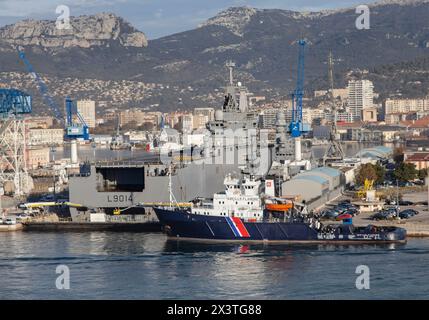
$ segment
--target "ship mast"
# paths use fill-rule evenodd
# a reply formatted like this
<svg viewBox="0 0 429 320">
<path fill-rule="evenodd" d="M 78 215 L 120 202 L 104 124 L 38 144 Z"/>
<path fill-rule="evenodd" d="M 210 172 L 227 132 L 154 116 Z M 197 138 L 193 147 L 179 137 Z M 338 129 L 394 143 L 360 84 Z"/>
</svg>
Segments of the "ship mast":
<svg viewBox="0 0 429 320">
<path fill-rule="evenodd" d="M 178 207 L 178 204 L 176 199 L 172 190 L 172 167 L 170 163 L 169 170 L 169 182 L 168 186 L 169 194 L 169 206 L 172 207 L 173 201 Z"/>
<path fill-rule="evenodd" d="M 233 76 L 233 72 L 234 68 L 236 65 L 233 61 L 227 61 L 226 65 L 229 69 L 229 77 L 230 81 L 229 79 L 230 86 L 233 86 L 234 84 Z"/>
</svg>

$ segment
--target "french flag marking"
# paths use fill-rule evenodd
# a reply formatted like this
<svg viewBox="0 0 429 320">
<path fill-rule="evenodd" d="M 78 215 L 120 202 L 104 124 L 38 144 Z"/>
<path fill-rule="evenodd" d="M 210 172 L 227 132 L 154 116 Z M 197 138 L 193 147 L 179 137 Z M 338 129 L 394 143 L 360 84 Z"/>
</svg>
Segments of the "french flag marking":
<svg viewBox="0 0 429 320">
<path fill-rule="evenodd" d="M 251 236 L 250 235 L 245 226 L 240 218 L 236 217 L 225 217 L 228 224 L 236 237 L 248 238 Z"/>
</svg>

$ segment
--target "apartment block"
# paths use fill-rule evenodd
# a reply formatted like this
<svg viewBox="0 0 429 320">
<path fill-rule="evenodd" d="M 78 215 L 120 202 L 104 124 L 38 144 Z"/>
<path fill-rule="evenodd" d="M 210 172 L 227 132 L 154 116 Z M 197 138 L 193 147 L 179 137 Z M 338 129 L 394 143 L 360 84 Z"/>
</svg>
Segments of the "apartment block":
<svg viewBox="0 0 429 320">
<path fill-rule="evenodd" d="M 368 80 L 350 80 L 347 87 L 348 91 L 348 107 L 353 116 L 353 121 L 358 121 L 362 120 L 363 116 L 363 109 L 371 109 L 375 106 L 373 105 L 374 93 L 374 87 L 372 81 Z"/>
<path fill-rule="evenodd" d="M 78 100 L 76 106 L 77 104 L 77 110 L 80 114 L 89 128 L 95 128 L 96 124 L 96 122 L 95 101 L 89 100 Z"/>
</svg>

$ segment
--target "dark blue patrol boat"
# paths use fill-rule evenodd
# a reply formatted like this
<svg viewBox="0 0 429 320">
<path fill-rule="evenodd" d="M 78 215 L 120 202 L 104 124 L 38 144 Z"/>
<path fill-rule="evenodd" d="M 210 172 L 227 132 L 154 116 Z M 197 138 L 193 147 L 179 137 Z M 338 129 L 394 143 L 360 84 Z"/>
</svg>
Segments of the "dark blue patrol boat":
<svg viewBox="0 0 429 320">
<path fill-rule="evenodd" d="M 358 244 L 367 243 L 406 243 L 406 230 L 398 227 L 379 227 L 370 225 L 365 227 L 357 227 L 352 224 L 351 217 L 343 220 L 343 224 L 335 225 L 322 225 L 318 219 L 310 215 L 304 210 L 298 211 L 295 207 L 290 210 L 279 212 L 272 212 L 265 209 L 272 206 L 263 205 L 259 195 L 260 182 L 252 178 L 235 179 L 228 175 L 225 179 L 225 192 L 215 194 L 213 200 L 200 199 L 190 207 L 186 208 L 175 206 L 154 208 L 158 218 L 170 238 L 199 241 L 217 241 L 291 243 L 354 243 Z"/>
</svg>

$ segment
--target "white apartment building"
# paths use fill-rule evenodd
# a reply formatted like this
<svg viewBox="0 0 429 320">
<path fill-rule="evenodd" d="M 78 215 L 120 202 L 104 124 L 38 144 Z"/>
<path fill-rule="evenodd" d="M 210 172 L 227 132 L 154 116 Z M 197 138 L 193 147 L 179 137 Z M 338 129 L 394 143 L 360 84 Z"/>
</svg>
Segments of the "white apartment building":
<svg viewBox="0 0 429 320">
<path fill-rule="evenodd" d="M 350 80 L 348 83 L 348 107 L 353 116 L 353 121 L 358 121 L 362 120 L 362 115 L 363 109 L 371 109 L 375 106 L 373 105 L 374 93 L 374 87 L 372 81 L 368 80 Z"/>
<path fill-rule="evenodd" d="M 429 110 L 429 100 L 425 99 L 387 99 L 385 102 L 385 114 L 388 115 L 388 114 L 418 112 L 423 112 Z"/>
<path fill-rule="evenodd" d="M 95 101 L 89 100 L 81 100 L 77 101 L 77 110 L 80 114 L 89 128 L 95 128 L 96 124 L 96 122 Z"/>
<path fill-rule="evenodd" d="M 63 144 L 64 133 L 64 129 L 45 129 L 33 128 L 29 129 L 28 138 L 28 144 L 31 146 L 40 146 L 55 145 L 59 145 Z"/>
<path fill-rule="evenodd" d="M 312 124 L 314 120 L 319 119 L 319 120 L 324 119 L 326 119 L 326 113 L 323 109 L 303 108 L 303 113 L 302 111 L 303 117 L 303 123 Z"/>
<path fill-rule="evenodd" d="M 209 118 L 207 115 L 199 114 L 195 115 L 194 113 L 193 118 L 193 128 L 196 129 L 200 129 L 205 128 L 207 123 L 209 122 Z"/>
<path fill-rule="evenodd" d="M 192 114 L 185 114 L 181 116 L 182 132 L 187 133 L 189 133 L 193 131 L 194 127 L 194 118 Z"/>
<path fill-rule="evenodd" d="M 206 108 L 195 108 L 194 111 L 194 116 L 201 115 L 207 116 L 209 122 L 214 120 L 215 110 L 216 109 L 208 107 Z"/>
</svg>

